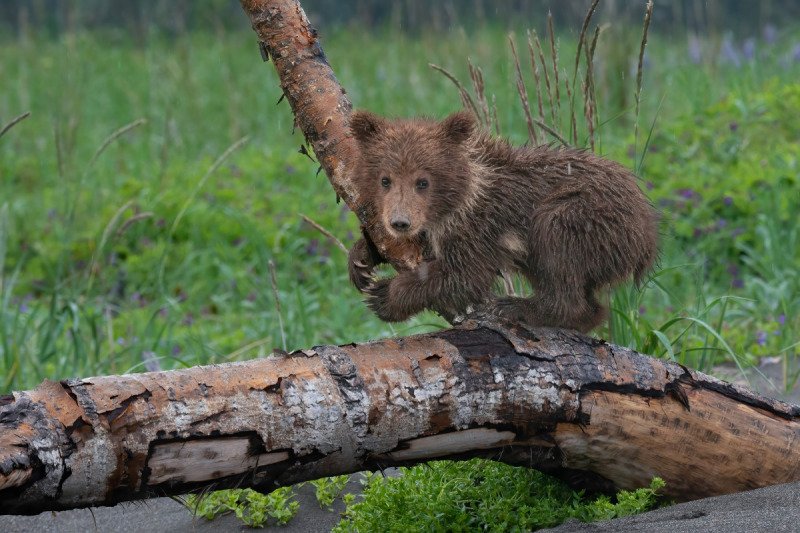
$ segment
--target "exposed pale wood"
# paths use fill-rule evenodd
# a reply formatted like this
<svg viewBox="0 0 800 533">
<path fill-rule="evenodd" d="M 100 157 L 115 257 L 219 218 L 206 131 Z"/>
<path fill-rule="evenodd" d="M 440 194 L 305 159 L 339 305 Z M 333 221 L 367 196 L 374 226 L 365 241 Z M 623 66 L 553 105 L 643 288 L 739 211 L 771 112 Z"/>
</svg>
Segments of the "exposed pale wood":
<svg viewBox="0 0 800 533">
<path fill-rule="evenodd" d="M 668 497 L 685 500 L 800 479 L 800 455 L 794 445 L 800 431 L 800 410 L 676 365 L 568 331 L 526 328 L 474 317 L 455 329 L 418 336 L 342 346 L 325 346 L 259 360 L 174 371 L 43 383 L 39 388 L 0 399 L 0 513 L 33 513 L 200 490 L 212 483 L 215 488 L 251 486 L 263 491 L 319 477 L 445 458 L 484 457 L 539 469 L 557 475 L 578 487 L 609 491 L 646 485 L 655 474 L 666 479 Z"/>
<path fill-rule="evenodd" d="M 270 453 L 254 453 L 251 447 L 251 439 L 239 437 L 209 437 L 209 438 L 189 441 L 181 440 L 154 446 L 148 464 L 150 471 L 148 482 L 155 485 L 167 482 L 176 483 L 210 482 L 220 478 L 246 473 L 259 467 L 289 460 L 289 454 L 285 451 Z"/>
<path fill-rule="evenodd" d="M 716 492 L 722 484 L 727 492 L 736 492 L 763 486 L 757 479 L 771 479 L 770 485 L 800 480 L 800 452 L 794 444 L 799 435 L 797 426 L 772 412 L 703 388 L 687 388 L 686 395 L 691 411 L 669 397 L 653 398 L 635 395 L 593 391 L 582 396 L 582 409 L 604 420 L 604 424 L 581 427 L 561 423 L 555 432 L 555 441 L 565 457 L 565 466 L 579 470 L 591 470 L 608 479 L 628 478 L 630 484 L 644 486 L 656 475 L 670 480 L 671 492 L 682 494 L 682 499 L 694 499 Z"/>
</svg>

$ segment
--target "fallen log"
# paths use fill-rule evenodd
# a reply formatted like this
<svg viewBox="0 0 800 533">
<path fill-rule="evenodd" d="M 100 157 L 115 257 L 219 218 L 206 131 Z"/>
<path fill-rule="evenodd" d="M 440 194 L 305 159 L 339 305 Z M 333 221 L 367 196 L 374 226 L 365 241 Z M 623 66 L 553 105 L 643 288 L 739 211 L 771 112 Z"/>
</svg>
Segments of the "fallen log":
<svg viewBox="0 0 800 533">
<path fill-rule="evenodd" d="M 681 501 L 800 480 L 800 457 L 794 445 L 800 430 L 800 409 L 753 393 L 670 362 L 665 362 L 567 330 L 531 329 L 473 317 L 457 328 L 418 336 L 342 346 L 324 346 L 258 360 L 173 371 L 42 383 L 37 389 L 0 398 L 0 512 L 21 514 L 113 503 L 208 488 L 249 487 L 264 491 L 310 479 L 438 459 L 463 459 L 477 456 L 538 469 L 562 477 L 574 486 L 603 491 L 646 486 L 654 475 L 666 479 L 666 495 Z"/>
</svg>

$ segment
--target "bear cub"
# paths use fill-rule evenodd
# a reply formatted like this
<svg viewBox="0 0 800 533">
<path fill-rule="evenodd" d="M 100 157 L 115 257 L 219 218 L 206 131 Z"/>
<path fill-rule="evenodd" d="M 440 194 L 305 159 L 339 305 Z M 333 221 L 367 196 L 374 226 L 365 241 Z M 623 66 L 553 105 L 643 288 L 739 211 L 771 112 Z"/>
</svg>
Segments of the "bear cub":
<svg viewBox="0 0 800 533">
<path fill-rule="evenodd" d="M 582 150 L 546 146 L 516 147 L 483 131 L 470 113 L 458 112 L 441 121 L 422 119 L 386 119 L 361 110 L 351 116 L 351 130 L 360 147 L 353 178 L 375 224 L 382 224 L 392 237 L 423 243 L 423 261 L 414 270 L 402 271 L 390 279 L 373 279 L 374 268 L 384 260 L 369 240 L 360 239 L 349 252 L 350 279 L 367 297 L 367 304 L 383 321 L 402 321 L 427 308 L 452 314 L 464 313 L 471 306 L 482 306 L 501 316 L 535 326 L 565 327 L 587 332 L 604 321 L 607 311 L 597 298 L 597 290 L 629 279 L 641 280 L 657 256 L 658 216 L 636 183 L 636 177 L 621 165 Z M 536 293 L 529 298 L 494 296 L 491 287 L 501 272 L 518 272 L 530 281 Z"/>
</svg>

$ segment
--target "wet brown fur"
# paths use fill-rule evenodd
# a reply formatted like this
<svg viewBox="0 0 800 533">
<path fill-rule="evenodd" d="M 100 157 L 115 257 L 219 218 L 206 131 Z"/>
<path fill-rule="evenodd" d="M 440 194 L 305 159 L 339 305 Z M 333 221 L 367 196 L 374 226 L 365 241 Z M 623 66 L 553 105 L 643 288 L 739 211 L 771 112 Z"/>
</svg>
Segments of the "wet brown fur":
<svg viewBox="0 0 800 533">
<path fill-rule="evenodd" d="M 350 280 L 368 296 L 367 304 L 384 321 L 402 321 L 427 308 L 454 313 L 465 311 L 470 306 L 487 305 L 502 316 L 539 326 L 555 326 L 587 331 L 602 323 L 608 312 L 596 297 L 598 289 L 619 283 L 631 277 L 639 281 L 651 267 L 657 255 L 657 214 L 639 188 L 634 175 L 619 164 L 581 150 L 545 146 L 516 147 L 481 130 L 467 112 L 455 113 L 441 122 L 424 119 L 385 119 L 367 112 L 355 112 L 350 127 L 360 146 L 360 156 L 354 172 L 354 184 L 367 199 L 376 221 L 399 239 L 416 239 L 426 244 L 425 260 L 414 270 L 399 272 L 394 278 L 374 280 L 371 273 L 383 259 L 369 242 L 361 238 L 350 251 Z M 522 273 L 531 283 L 536 293 L 530 298 L 496 298 L 490 289 L 500 271 Z M 427 188 L 420 188 L 421 180 L 427 180 Z"/>
</svg>

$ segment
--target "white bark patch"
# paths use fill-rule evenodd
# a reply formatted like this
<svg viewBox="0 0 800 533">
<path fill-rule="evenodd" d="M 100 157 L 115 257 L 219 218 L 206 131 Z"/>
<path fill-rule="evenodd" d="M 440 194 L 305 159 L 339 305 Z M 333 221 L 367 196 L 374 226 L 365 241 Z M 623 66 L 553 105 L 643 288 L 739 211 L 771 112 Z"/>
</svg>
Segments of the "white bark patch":
<svg viewBox="0 0 800 533">
<path fill-rule="evenodd" d="M 71 470 L 71 475 L 67 477 L 62 486 L 62 495 L 60 501 L 64 503 L 75 504 L 87 501 L 103 501 L 106 497 L 108 478 L 110 474 L 116 471 L 118 460 L 115 443 L 111 440 L 107 431 L 99 426 L 95 426 L 95 434 L 78 447 L 74 453 L 67 458 L 67 465 Z"/>
<path fill-rule="evenodd" d="M 164 482 L 202 482 L 247 472 L 255 468 L 287 460 L 290 455 L 285 451 L 255 455 L 249 453 L 249 438 L 231 438 L 206 439 L 167 443 L 154 446 L 153 451 L 147 465 L 151 469 L 148 485 L 157 485 Z"/>
<path fill-rule="evenodd" d="M 486 428 L 478 428 L 419 438 L 406 442 L 407 448 L 402 450 L 390 452 L 384 455 L 393 461 L 417 460 L 452 455 L 478 449 L 489 449 L 511 444 L 514 440 L 516 433 L 509 431 L 502 431 Z"/>
</svg>

